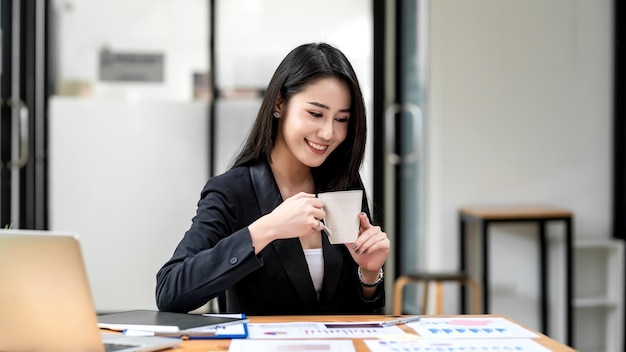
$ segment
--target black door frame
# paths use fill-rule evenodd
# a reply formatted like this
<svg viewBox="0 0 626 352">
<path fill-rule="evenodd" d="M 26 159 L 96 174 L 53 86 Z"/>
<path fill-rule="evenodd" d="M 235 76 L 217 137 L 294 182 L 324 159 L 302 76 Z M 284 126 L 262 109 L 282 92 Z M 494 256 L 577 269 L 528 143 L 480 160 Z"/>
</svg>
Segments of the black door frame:
<svg viewBox="0 0 626 352">
<path fill-rule="evenodd" d="M 614 52 L 613 111 L 613 203 L 612 215 L 613 223 L 612 229 L 613 237 L 617 239 L 626 240 L 626 124 L 624 120 L 626 119 L 626 22 L 626 6 L 619 0 L 614 0 Z M 624 326 L 626 324 L 626 312 L 622 318 Z M 626 350 L 626 341 L 623 342 L 622 350 Z M 626 291 L 621 303 L 626 302 Z M 626 262 L 624 269 L 626 272 Z"/>
<path fill-rule="evenodd" d="M 52 32 L 47 29 L 50 1 L 36 1 L 2 0 L 0 6 L 2 33 L 2 100 L 0 127 L 0 162 L 2 166 L 0 170 L 0 227 L 48 229 L 47 192 L 47 103 L 50 92 L 48 71 L 49 63 L 49 40 Z M 20 159 L 15 159 L 15 149 L 16 113 L 21 115 L 19 128 L 24 128 L 24 135 L 28 137 L 20 139 Z M 17 188 L 17 207 L 13 198 L 14 188 Z M 17 180 L 20 186 L 15 186 Z"/>
</svg>

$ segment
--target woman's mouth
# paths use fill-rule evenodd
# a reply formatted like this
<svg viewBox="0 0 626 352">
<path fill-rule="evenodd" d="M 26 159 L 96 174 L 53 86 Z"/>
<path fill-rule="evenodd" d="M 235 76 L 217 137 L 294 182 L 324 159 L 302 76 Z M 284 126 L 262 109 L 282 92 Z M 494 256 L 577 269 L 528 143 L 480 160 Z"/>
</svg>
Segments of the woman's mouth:
<svg viewBox="0 0 626 352">
<path fill-rule="evenodd" d="M 311 147 L 314 151 L 323 153 L 324 152 L 328 149 L 328 145 L 319 144 L 306 139 L 307 144 Z"/>
</svg>

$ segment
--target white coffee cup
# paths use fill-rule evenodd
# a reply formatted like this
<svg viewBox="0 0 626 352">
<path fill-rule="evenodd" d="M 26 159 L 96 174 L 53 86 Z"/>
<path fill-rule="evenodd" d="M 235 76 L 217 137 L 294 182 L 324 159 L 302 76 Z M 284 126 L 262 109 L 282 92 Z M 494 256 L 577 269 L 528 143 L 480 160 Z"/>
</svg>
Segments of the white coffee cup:
<svg viewBox="0 0 626 352">
<path fill-rule="evenodd" d="M 361 211 L 363 192 L 362 190 L 351 190 L 349 191 L 339 191 L 319 193 L 317 196 L 324 202 L 324 209 L 327 215 L 323 220 L 324 224 L 330 231 L 326 231 L 331 244 L 350 243 L 355 241 L 358 235 L 360 223 L 358 216 Z"/>
</svg>

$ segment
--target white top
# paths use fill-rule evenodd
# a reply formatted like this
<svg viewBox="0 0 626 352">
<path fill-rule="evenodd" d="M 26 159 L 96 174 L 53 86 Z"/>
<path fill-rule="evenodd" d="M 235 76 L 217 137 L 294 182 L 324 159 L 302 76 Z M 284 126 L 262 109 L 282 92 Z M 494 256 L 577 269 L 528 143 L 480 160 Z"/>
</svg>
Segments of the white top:
<svg viewBox="0 0 626 352">
<path fill-rule="evenodd" d="M 320 294 L 322 286 L 324 274 L 324 268 L 323 253 L 322 248 L 318 248 L 314 249 L 305 249 L 304 252 L 305 256 L 309 269 L 310 275 L 312 279 L 314 287 L 317 293 L 318 299 Z"/>
</svg>

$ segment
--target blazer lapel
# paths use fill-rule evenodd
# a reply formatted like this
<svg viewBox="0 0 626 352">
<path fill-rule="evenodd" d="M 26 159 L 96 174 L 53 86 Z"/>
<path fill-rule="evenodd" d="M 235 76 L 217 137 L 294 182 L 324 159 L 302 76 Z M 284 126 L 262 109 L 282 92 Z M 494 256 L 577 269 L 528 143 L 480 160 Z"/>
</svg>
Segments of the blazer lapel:
<svg viewBox="0 0 626 352">
<path fill-rule="evenodd" d="M 317 303 L 317 296 L 308 270 L 308 266 L 298 237 L 293 239 L 275 240 L 270 244 L 283 267 L 287 275 L 301 299 L 309 306 Z M 266 162 L 262 162 L 250 167 L 250 173 L 256 197 L 263 215 L 268 214 L 283 202 L 281 195 L 270 168 Z"/>
<path fill-rule="evenodd" d="M 331 299 L 334 295 L 340 280 L 340 274 L 343 270 L 343 250 L 341 246 L 344 244 L 334 245 L 330 243 L 327 236 L 323 232 L 322 241 L 324 260 L 324 280 L 320 297 L 320 303 L 324 304 L 324 303 Z"/>
<path fill-rule="evenodd" d="M 261 162 L 254 165 L 250 166 L 249 170 L 252 183 L 256 198 L 260 207 L 262 215 L 266 215 L 283 202 L 281 195 L 270 168 L 266 162 Z"/>
<path fill-rule="evenodd" d="M 307 305 L 306 310 L 311 310 L 312 307 L 318 304 L 317 295 L 309 272 L 308 267 L 300 242 L 298 238 L 278 240 L 272 242 L 271 245 L 279 258 L 285 272 L 293 284 L 295 290 L 303 301 Z"/>
</svg>

